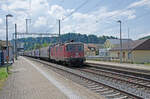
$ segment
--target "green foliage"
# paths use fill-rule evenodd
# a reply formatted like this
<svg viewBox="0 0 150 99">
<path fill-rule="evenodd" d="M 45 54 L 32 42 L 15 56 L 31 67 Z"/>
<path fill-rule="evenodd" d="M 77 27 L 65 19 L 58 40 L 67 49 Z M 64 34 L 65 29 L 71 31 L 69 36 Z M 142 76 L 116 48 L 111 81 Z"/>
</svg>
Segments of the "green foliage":
<svg viewBox="0 0 150 99">
<path fill-rule="evenodd" d="M 43 46 L 39 44 L 35 44 L 34 47 L 34 49 L 38 49 L 42 47 Z"/>
<path fill-rule="evenodd" d="M 147 37 L 140 38 L 140 40 L 145 39 L 150 39 L 150 36 L 145 36 Z"/>
<path fill-rule="evenodd" d="M 5 67 L 0 67 L 0 81 L 6 78 L 7 78 L 8 74 Z"/>
<path fill-rule="evenodd" d="M 45 47 L 49 46 L 49 44 L 45 42 L 43 45 L 43 47 Z"/>
<path fill-rule="evenodd" d="M 6 68 L 7 67 L 0 67 L 0 89 L 1 89 L 3 85 L 5 80 L 7 79 L 8 75 Z"/>
<path fill-rule="evenodd" d="M 64 34 L 60 36 L 60 41 L 64 43 L 65 42 L 73 40 L 76 42 L 90 43 L 99 44 L 103 44 L 106 40 L 107 39 L 111 39 L 109 38 L 114 39 L 116 39 L 116 37 L 110 36 L 99 36 L 99 37 L 95 35 L 89 35 L 77 33 L 66 33 L 68 34 Z M 18 39 L 19 42 L 23 42 L 24 44 L 24 49 L 27 50 L 37 49 L 38 48 L 45 47 L 49 46 L 49 45 L 54 43 L 58 43 L 58 37 L 40 37 L 34 38 L 30 37 L 28 38 L 24 38 Z"/>
</svg>

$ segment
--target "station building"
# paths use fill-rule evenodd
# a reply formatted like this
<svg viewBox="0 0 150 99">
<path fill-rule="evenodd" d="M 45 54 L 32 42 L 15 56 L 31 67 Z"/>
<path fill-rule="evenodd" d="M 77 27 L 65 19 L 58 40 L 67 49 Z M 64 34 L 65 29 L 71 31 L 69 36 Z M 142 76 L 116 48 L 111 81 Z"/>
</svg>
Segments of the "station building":
<svg viewBox="0 0 150 99">
<path fill-rule="evenodd" d="M 122 58 L 123 62 L 127 62 L 140 63 L 150 63 L 150 39 L 144 39 L 142 40 L 136 40 L 128 43 L 127 41 L 127 43 L 123 43 L 122 46 Z M 116 46 L 118 47 L 115 47 L 110 50 L 110 56 L 112 59 L 113 60 L 118 60 L 119 62 L 120 56 L 120 46 Z"/>
</svg>

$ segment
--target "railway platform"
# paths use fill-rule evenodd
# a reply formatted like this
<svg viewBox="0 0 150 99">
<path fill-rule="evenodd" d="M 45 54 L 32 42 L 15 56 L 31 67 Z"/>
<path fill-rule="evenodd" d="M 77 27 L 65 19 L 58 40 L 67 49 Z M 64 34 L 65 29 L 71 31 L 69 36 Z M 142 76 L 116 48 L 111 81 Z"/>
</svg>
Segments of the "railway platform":
<svg viewBox="0 0 150 99">
<path fill-rule="evenodd" d="M 16 62 L 12 65 L 11 73 L 8 78 L 3 87 L 0 91 L 0 99 L 105 99 L 105 98 L 99 95 L 94 93 L 82 86 L 75 83 L 70 80 L 67 79 L 51 70 L 44 67 L 44 65 L 20 56 Z"/>
<path fill-rule="evenodd" d="M 141 64 L 136 64 L 122 63 L 118 63 L 110 62 L 98 61 L 90 60 L 86 60 L 86 63 L 94 64 L 99 65 L 112 66 L 117 67 L 121 67 L 129 69 L 131 68 L 132 69 L 143 70 L 150 71 L 150 66 L 143 65 Z"/>
</svg>

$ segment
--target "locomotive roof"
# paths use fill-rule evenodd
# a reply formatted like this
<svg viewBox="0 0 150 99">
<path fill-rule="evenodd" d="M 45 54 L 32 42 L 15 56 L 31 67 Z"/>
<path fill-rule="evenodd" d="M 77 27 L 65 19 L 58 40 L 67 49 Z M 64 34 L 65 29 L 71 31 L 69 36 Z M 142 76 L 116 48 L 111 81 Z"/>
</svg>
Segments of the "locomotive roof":
<svg viewBox="0 0 150 99">
<path fill-rule="evenodd" d="M 52 46 L 57 46 L 61 45 L 74 44 L 84 44 L 81 42 L 66 42 L 64 43 L 59 43 L 51 45 Z"/>
<path fill-rule="evenodd" d="M 64 44 L 84 44 L 81 42 L 67 42 Z"/>
</svg>

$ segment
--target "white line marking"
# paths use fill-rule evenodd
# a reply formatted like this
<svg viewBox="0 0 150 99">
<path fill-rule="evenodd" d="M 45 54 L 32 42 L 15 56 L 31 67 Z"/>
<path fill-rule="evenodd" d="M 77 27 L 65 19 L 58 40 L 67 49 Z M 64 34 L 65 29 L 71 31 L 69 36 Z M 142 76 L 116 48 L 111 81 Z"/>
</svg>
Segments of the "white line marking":
<svg viewBox="0 0 150 99">
<path fill-rule="evenodd" d="M 81 99 L 81 97 L 80 97 L 74 93 L 69 89 L 64 86 L 60 83 L 55 80 L 51 75 L 49 75 L 38 67 L 30 61 L 27 59 L 23 57 L 22 58 L 28 62 L 30 65 L 31 63 L 31 67 L 32 65 L 36 70 L 37 68 L 37 72 L 38 71 L 46 78 L 52 83 L 54 84 L 52 85 L 54 85 L 62 92 L 70 99 Z"/>
</svg>

